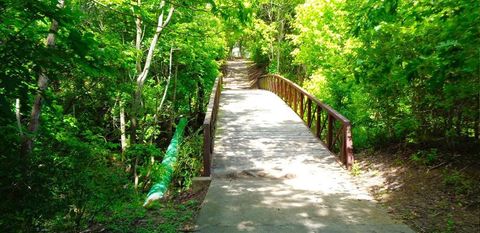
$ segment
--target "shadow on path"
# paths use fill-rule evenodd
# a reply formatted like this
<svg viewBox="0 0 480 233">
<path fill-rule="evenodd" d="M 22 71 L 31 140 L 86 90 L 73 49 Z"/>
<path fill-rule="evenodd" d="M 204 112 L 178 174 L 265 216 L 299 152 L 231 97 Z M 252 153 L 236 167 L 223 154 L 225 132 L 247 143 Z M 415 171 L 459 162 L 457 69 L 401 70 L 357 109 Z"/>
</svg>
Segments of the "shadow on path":
<svg viewBox="0 0 480 233">
<path fill-rule="evenodd" d="M 213 178 L 198 218 L 197 223 L 199 232 L 378 232 L 412 232 L 406 225 L 393 221 L 384 209 L 376 204 L 366 190 L 355 185 L 347 171 L 340 166 L 332 155 L 309 130 L 298 116 L 279 98 L 274 94 L 263 90 L 248 89 L 247 64 L 244 60 L 229 62 L 229 72 L 225 81 L 226 88 L 221 95 L 214 152 L 213 171 Z"/>
</svg>

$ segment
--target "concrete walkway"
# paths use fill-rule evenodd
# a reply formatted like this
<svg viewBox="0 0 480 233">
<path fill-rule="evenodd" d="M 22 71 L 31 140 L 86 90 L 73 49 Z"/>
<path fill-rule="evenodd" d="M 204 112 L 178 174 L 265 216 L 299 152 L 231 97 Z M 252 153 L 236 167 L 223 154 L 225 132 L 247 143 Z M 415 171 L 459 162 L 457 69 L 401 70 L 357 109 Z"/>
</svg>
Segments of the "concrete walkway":
<svg viewBox="0 0 480 233">
<path fill-rule="evenodd" d="M 367 191 L 355 185 L 347 171 L 338 164 L 335 159 L 310 132 L 299 117 L 279 98 L 274 94 L 263 90 L 241 89 L 248 86 L 246 66 L 244 61 L 229 62 L 230 73 L 225 79 L 226 85 L 221 97 L 214 153 L 213 178 L 198 218 L 197 223 L 200 232 L 359 232 L 414 232 L 405 225 L 392 220 L 383 208 L 376 204 Z"/>
</svg>

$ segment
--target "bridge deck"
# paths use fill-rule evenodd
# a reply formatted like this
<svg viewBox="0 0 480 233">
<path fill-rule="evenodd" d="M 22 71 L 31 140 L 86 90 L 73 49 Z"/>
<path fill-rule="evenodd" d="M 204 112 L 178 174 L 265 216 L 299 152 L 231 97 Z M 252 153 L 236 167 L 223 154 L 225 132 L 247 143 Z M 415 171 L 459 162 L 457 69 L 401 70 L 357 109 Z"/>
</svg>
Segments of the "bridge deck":
<svg viewBox="0 0 480 233">
<path fill-rule="evenodd" d="M 279 98 L 274 94 L 264 90 L 240 89 L 249 85 L 238 81 L 247 77 L 245 62 L 239 61 L 229 63 L 231 71 L 225 79 L 225 88 L 221 96 L 215 143 L 212 181 L 196 223 L 200 232 L 365 232 L 412 232 L 408 227 L 390 219 L 384 210 L 375 203 L 365 190 L 355 185 L 347 171 L 341 167 L 330 153 L 310 132 L 299 117 Z"/>
</svg>

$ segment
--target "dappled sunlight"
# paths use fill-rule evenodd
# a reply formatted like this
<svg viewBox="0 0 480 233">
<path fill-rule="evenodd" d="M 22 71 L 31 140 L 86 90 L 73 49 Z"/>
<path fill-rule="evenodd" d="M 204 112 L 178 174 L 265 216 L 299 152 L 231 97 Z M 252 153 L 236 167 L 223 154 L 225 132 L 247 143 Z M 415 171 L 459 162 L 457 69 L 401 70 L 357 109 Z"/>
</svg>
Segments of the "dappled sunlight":
<svg viewBox="0 0 480 233">
<path fill-rule="evenodd" d="M 310 131 L 297 114 L 292 111 L 285 102 L 274 94 L 265 90 L 227 89 L 222 92 L 218 117 L 213 159 L 213 179 L 198 220 L 200 232 L 332 232 L 363 232 L 375 230 L 394 232 L 410 232 L 408 228 L 391 220 L 383 209 L 379 208 L 365 190 L 355 185 L 347 171 L 343 169 L 335 157 Z M 242 70 L 237 62 L 233 68 L 236 73 L 235 77 L 246 79 L 246 69 Z"/>
</svg>

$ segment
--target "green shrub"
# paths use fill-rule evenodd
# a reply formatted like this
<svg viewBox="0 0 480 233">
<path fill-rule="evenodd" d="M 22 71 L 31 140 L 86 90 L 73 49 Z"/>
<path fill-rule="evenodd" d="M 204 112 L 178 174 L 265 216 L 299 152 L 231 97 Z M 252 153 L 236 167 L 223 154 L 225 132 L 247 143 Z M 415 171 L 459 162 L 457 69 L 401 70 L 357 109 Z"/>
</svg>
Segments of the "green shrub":
<svg viewBox="0 0 480 233">
<path fill-rule="evenodd" d="M 444 170 L 443 179 L 444 185 L 448 188 L 449 188 L 453 189 L 455 193 L 460 194 L 468 194 L 472 192 L 475 184 L 472 180 L 465 175 L 459 171 L 455 170 L 452 171 Z"/>
<path fill-rule="evenodd" d="M 421 165 L 431 165 L 435 163 L 438 159 L 438 150 L 433 148 L 429 150 L 422 150 L 415 153 L 411 155 L 410 159 L 414 162 Z"/>
</svg>

